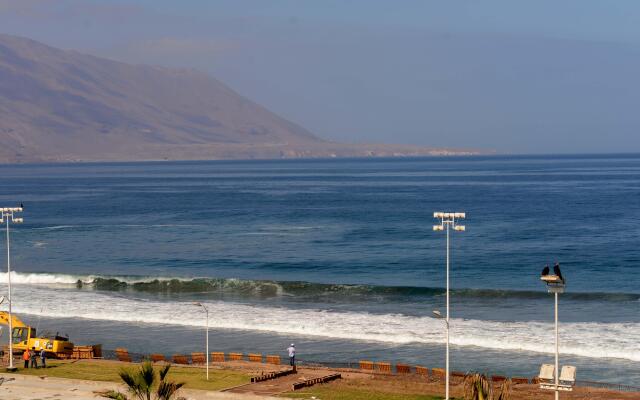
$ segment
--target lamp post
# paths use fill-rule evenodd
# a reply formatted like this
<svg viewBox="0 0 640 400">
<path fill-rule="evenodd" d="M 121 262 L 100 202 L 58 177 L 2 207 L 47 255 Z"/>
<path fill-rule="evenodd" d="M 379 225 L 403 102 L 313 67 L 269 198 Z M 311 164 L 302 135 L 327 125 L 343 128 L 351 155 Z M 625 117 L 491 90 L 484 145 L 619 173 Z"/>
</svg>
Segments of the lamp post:
<svg viewBox="0 0 640 400">
<path fill-rule="evenodd" d="M 206 379 L 209 380 L 209 312 L 207 307 L 201 303 L 199 302 L 194 302 L 193 304 L 197 306 L 199 306 L 203 308 L 206 314 Z"/>
<path fill-rule="evenodd" d="M 465 231 L 465 225 L 456 225 L 456 220 L 462 219 L 466 218 L 466 214 L 462 212 L 434 212 L 433 217 L 440 220 L 440 224 L 432 226 L 434 231 L 442 231 L 446 229 L 446 317 L 444 318 L 446 327 L 446 374 L 445 378 L 446 386 L 445 400 L 449 400 L 450 373 L 449 362 L 450 326 L 450 257 L 450 228 L 452 228 L 456 231 Z M 435 315 L 440 317 L 442 317 L 439 312 Z"/>
<path fill-rule="evenodd" d="M 1 214 L 0 223 L 6 222 L 6 232 L 7 254 L 7 269 L 8 291 L 8 301 L 9 323 L 9 366 L 7 370 L 12 371 L 16 370 L 13 363 L 13 348 L 12 339 L 13 332 L 12 301 L 11 276 L 10 257 L 10 237 L 9 222 L 16 223 L 23 223 L 23 218 L 14 217 L 14 213 L 23 212 L 23 207 L 5 207 L 0 209 Z"/>
<path fill-rule="evenodd" d="M 555 400 L 559 400 L 559 392 L 560 388 L 559 375 L 560 374 L 559 367 L 559 336 L 558 313 L 558 302 L 559 294 L 564 292 L 566 282 L 560 270 L 560 266 L 557 262 L 554 267 L 553 275 L 549 273 L 549 268 L 546 266 L 541 277 L 541 280 L 546 283 L 549 293 L 554 293 L 554 311 L 555 333 L 555 363 L 554 382 Z"/>
</svg>

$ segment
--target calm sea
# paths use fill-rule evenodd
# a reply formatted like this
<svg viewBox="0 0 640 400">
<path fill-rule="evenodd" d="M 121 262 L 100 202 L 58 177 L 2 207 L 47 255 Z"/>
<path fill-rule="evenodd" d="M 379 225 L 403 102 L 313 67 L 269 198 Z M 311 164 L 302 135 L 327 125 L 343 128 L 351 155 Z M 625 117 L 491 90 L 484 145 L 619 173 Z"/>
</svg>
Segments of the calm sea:
<svg viewBox="0 0 640 400">
<path fill-rule="evenodd" d="M 582 156 L 429 158 L 415 159 L 240 161 L 1 166 L 0 206 L 24 203 L 24 224 L 11 227 L 15 311 L 40 329 L 65 331 L 77 342 L 102 342 L 107 349 L 122 346 L 141 352 L 198 351 L 203 345 L 204 312 L 191 304 L 199 300 L 211 309 L 211 349 L 281 353 L 294 340 L 304 361 L 351 361 L 365 358 L 443 366 L 443 322 L 430 317 L 433 309 L 444 311 L 445 234 L 433 231 L 433 211 L 465 211 L 466 232 L 452 232 L 452 369 L 534 376 L 542 363 L 553 361 L 553 299 L 538 278 L 543 265 L 559 261 L 568 282 L 566 293 L 560 296 L 561 363 L 578 366 L 578 378 L 632 383 L 640 380 L 640 155 Z M 0 291 L 6 292 L 6 274 L 0 274 Z"/>
</svg>

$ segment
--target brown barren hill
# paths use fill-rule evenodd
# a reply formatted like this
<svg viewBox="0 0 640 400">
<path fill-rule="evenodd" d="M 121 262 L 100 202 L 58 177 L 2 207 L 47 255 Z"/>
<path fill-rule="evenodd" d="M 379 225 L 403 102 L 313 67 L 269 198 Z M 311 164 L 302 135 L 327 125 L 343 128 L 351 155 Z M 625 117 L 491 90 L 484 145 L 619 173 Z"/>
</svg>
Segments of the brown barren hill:
<svg viewBox="0 0 640 400">
<path fill-rule="evenodd" d="M 203 73 L 188 69 L 173 69 L 143 65 L 133 65 L 51 47 L 29 39 L 0 34 L 0 136 L 3 144 L 0 148 L 0 162 L 61 161 L 97 161 L 261 158 L 457 154 L 457 151 L 406 146 L 380 145 L 349 145 L 324 141 L 301 127 L 278 116 L 235 92 L 227 86 Z"/>
</svg>

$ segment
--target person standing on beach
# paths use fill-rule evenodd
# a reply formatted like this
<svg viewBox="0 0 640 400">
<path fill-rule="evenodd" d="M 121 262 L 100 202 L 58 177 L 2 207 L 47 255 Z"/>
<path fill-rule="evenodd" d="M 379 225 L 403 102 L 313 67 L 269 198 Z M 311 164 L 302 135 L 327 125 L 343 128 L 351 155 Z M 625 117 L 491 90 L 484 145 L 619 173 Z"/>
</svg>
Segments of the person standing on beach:
<svg viewBox="0 0 640 400">
<path fill-rule="evenodd" d="M 25 350 L 23 353 L 24 367 L 26 369 L 30 368 L 29 367 L 30 356 L 29 351 L 30 350 L 26 349 Z"/>
<path fill-rule="evenodd" d="M 37 369 L 38 367 L 37 362 L 37 358 L 38 356 L 35 347 L 32 347 L 32 350 L 30 351 L 31 367 Z"/>
<path fill-rule="evenodd" d="M 40 350 L 40 354 L 41 364 L 42 368 L 46 368 L 46 353 L 44 349 L 42 349 Z"/>
<path fill-rule="evenodd" d="M 295 367 L 295 355 L 296 353 L 295 344 L 292 343 L 287 349 L 290 361 L 290 366 Z"/>
</svg>

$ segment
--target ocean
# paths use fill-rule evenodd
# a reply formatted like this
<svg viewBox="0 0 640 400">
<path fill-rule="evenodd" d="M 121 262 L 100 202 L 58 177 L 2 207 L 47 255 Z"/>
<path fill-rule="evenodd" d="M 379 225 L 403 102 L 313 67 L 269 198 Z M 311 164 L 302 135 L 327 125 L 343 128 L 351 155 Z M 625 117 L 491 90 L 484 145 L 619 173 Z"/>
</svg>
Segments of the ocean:
<svg viewBox="0 0 640 400">
<path fill-rule="evenodd" d="M 433 309 L 445 310 L 445 233 L 433 231 L 433 211 L 466 212 L 465 232 L 451 232 L 451 369 L 534 377 L 542 363 L 554 362 L 553 299 L 539 278 L 543 266 L 558 261 L 567 280 L 566 293 L 560 295 L 561 364 L 577 365 L 577 379 L 636 384 L 640 379 L 640 155 L 578 155 L 574 156 L 512 156 L 364 159 L 1 165 L 0 207 L 24 203 L 24 224 L 11 226 L 14 311 L 40 330 L 67 332 L 75 343 L 102 343 L 105 348 L 127 347 L 134 353 L 203 351 L 205 315 L 193 302 L 198 301 L 210 307 L 210 350 L 285 354 L 285 347 L 295 341 L 302 362 L 350 362 L 366 359 L 442 367 L 444 363 L 444 322 L 431 317 Z M 7 273 L 0 273 L 0 293 L 6 293 Z"/>
</svg>

